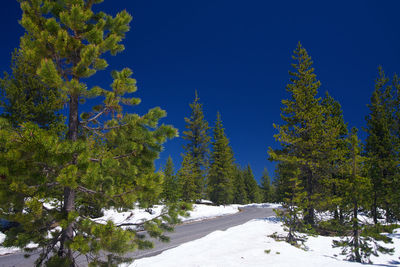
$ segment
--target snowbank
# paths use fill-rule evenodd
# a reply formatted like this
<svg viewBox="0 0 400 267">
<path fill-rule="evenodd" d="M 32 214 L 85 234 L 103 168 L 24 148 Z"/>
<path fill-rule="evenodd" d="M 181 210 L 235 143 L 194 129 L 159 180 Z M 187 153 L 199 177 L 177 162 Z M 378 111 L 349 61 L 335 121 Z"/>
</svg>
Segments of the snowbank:
<svg viewBox="0 0 400 267">
<path fill-rule="evenodd" d="M 0 255 L 3 255 L 13 253 L 20 251 L 20 249 L 15 247 L 7 248 L 0 246 Z M 0 244 L 2 244 L 4 242 L 5 238 L 5 233 L 4 235 L 1 231 L 0 233 Z"/>
<path fill-rule="evenodd" d="M 207 219 L 214 218 L 220 216 L 233 214 L 239 212 L 239 205 L 228 205 L 212 206 L 200 204 L 194 204 L 193 206 L 193 210 L 189 212 L 190 216 L 186 218 L 181 218 L 183 222 L 186 221 L 202 220 Z"/>
<path fill-rule="evenodd" d="M 140 259 L 131 264 L 129 267 L 163 266 L 183 266 L 187 267 L 202 266 L 212 267 L 223 266 L 265 266 L 290 267 L 294 266 L 298 267 L 319 266 L 329 267 L 338 266 L 366 266 L 361 264 L 345 261 L 344 256 L 340 255 L 340 248 L 332 248 L 332 237 L 310 237 L 306 243 L 309 248 L 308 251 L 296 248 L 284 242 L 278 242 L 268 236 L 275 232 L 282 234 L 284 233 L 281 223 L 274 217 L 260 220 L 254 220 L 242 225 L 230 228 L 225 231 L 217 231 L 197 240 L 183 244 L 176 248 L 166 251 L 159 255 L 153 257 Z M 400 251 L 396 251 L 394 255 L 382 255 L 378 258 L 373 256 L 371 259 L 375 264 L 387 266 L 396 266 L 400 265 Z M 390 246 L 400 248 L 400 229 L 397 229 L 397 233 L 392 235 L 394 243 Z"/>
<path fill-rule="evenodd" d="M 2 246 L 0 246 L 0 256 L 8 254 L 10 254 L 21 251 L 19 248 L 15 247 L 10 247 L 6 248 Z M 6 236 L 1 231 L 0 233 L 0 243 L 1 245 L 4 241 Z M 29 248 L 36 248 L 38 245 L 31 242 L 26 246 Z"/>
<path fill-rule="evenodd" d="M 112 220 L 115 224 L 128 223 L 139 223 L 145 221 L 150 220 L 160 215 L 164 207 L 163 205 L 155 205 L 151 210 L 152 212 L 150 213 L 144 209 L 137 208 L 126 212 L 119 212 L 113 209 L 104 211 L 104 216 L 93 220 L 97 222 L 104 223 L 108 220 Z M 225 215 L 233 214 L 239 212 L 239 205 L 215 206 L 206 205 L 200 204 L 193 204 L 193 210 L 189 212 L 190 216 L 188 217 L 181 217 L 182 222 L 189 221 L 194 221 L 212 218 Z"/>
</svg>

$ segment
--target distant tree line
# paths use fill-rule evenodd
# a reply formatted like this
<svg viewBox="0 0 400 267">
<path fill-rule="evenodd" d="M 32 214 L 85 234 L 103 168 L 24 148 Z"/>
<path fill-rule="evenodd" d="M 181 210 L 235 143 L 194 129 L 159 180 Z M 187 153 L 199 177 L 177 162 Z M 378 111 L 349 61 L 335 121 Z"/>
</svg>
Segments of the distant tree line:
<svg viewBox="0 0 400 267">
<path fill-rule="evenodd" d="M 272 196 L 273 192 L 271 182 L 267 170 L 264 170 L 262 187 L 259 186 L 249 164 L 244 168 L 235 163 L 234 153 L 227 137 L 222 122 L 221 115 L 218 111 L 216 118 L 215 125 L 212 129 L 212 138 L 210 135 L 210 128 L 207 121 L 204 119 L 203 106 L 199 101 L 200 100 L 196 91 L 194 101 L 190 104 L 191 114 L 189 118 L 185 118 L 186 124 L 186 131 L 183 132 L 183 139 L 187 142 L 184 146 L 185 152 L 182 156 L 183 160 L 179 169 L 175 174 L 173 163 L 171 157 L 169 157 L 164 168 L 164 173 L 165 177 L 164 181 L 163 194 L 165 201 L 175 201 L 179 199 L 189 202 L 195 202 L 201 199 L 209 199 L 215 204 L 227 204 L 236 203 L 241 204 L 252 203 L 256 203 L 273 200 Z"/>
</svg>

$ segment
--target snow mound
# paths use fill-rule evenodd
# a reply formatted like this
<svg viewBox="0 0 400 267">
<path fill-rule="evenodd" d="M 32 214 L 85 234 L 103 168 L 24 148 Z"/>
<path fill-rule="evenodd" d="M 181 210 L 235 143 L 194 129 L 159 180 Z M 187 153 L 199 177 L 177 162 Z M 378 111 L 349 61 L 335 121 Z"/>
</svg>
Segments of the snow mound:
<svg viewBox="0 0 400 267">
<path fill-rule="evenodd" d="M 306 246 L 310 249 L 306 251 L 292 246 L 285 242 L 278 242 L 268 236 L 276 232 L 279 234 L 284 234 L 282 225 L 275 216 L 269 218 L 251 221 L 242 225 L 230 228 L 225 231 L 217 231 L 197 240 L 183 244 L 173 249 L 168 250 L 157 256 L 137 260 L 128 267 L 145 267 L 150 266 L 155 267 L 159 266 L 168 267 L 178 266 L 193 267 L 205 266 L 209 267 L 254 266 L 298 267 L 319 266 L 329 267 L 344 266 L 366 266 L 358 263 L 345 261 L 342 255 L 340 255 L 340 248 L 332 248 L 332 240 L 339 238 L 327 237 L 309 237 Z M 371 257 L 372 262 L 380 266 L 399 266 L 400 262 L 399 257 L 400 251 L 396 251 L 394 255 L 382 255 L 379 257 Z M 400 228 L 396 233 L 392 235 L 394 243 L 392 247 L 400 248 Z"/>
<path fill-rule="evenodd" d="M 134 209 L 124 212 L 120 212 L 114 209 L 106 210 L 104 212 L 104 216 L 99 218 L 93 220 L 100 223 L 105 223 L 110 220 L 117 224 L 127 223 L 131 223 L 135 224 L 150 220 L 160 215 L 164 209 L 164 205 L 157 205 L 150 209 L 152 210 L 147 210 L 139 208 Z M 193 204 L 193 210 L 189 212 L 190 216 L 188 217 L 179 217 L 183 221 L 181 222 L 202 220 L 215 217 L 232 214 L 239 212 L 239 208 L 238 205 L 217 206 L 213 206 L 201 204 Z"/>
<path fill-rule="evenodd" d="M 222 205 L 218 206 L 214 206 L 199 204 L 194 204 L 193 206 L 193 210 L 189 212 L 190 216 L 187 218 L 181 218 L 183 222 L 184 221 L 193 221 L 202 220 L 206 219 L 213 218 L 220 216 L 233 214 L 239 212 L 239 205 L 228 205 L 226 206 Z"/>
</svg>

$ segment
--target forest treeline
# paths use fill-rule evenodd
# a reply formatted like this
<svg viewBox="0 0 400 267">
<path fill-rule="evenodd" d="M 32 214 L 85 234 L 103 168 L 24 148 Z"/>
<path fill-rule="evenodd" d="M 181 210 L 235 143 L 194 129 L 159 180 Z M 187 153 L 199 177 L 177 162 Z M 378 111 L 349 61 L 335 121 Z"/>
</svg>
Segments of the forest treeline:
<svg viewBox="0 0 400 267">
<path fill-rule="evenodd" d="M 243 167 L 235 163 L 234 153 L 227 137 L 222 123 L 221 114 L 217 113 L 214 127 L 210 127 L 208 123 L 204 118 L 203 107 L 196 91 L 194 101 L 190 104 L 191 112 L 190 117 L 185 118 L 186 124 L 186 129 L 183 133 L 183 138 L 186 142 L 182 156 L 182 162 L 180 168 L 175 173 L 173 163 L 171 157 L 169 157 L 164 168 L 165 180 L 162 195 L 166 201 L 175 201 L 179 199 L 189 202 L 194 202 L 204 199 L 209 199 L 215 204 L 242 204 L 268 202 L 272 200 L 272 188 L 267 170 L 264 171 L 263 178 L 263 185 L 261 188 L 257 183 L 250 165 Z"/>
</svg>

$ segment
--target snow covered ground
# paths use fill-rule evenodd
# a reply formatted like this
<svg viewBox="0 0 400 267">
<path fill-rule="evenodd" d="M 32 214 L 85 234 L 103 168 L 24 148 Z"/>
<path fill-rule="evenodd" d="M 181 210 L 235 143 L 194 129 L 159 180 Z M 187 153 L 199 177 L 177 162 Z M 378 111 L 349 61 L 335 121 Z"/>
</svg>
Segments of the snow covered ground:
<svg viewBox="0 0 400 267">
<path fill-rule="evenodd" d="M 105 222 L 111 219 L 115 224 L 126 223 L 138 223 L 149 220 L 156 217 L 161 214 L 164 206 L 160 205 L 157 205 L 152 208 L 152 214 L 142 209 L 139 208 L 125 212 L 119 212 L 115 210 L 106 210 L 103 217 L 97 218 L 94 220 L 97 222 Z M 201 220 L 212 218 L 225 215 L 233 214 L 239 212 L 240 205 L 213 206 L 200 204 L 193 204 L 193 210 L 189 212 L 190 216 L 188 217 L 181 217 L 182 222 L 190 221 Z"/>
<path fill-rule="evenodd" d="M 0 245 L 0 256 L 8 254 L 13 254 L 11 253 L 19 252 L 20 250 L 20 249 L 15 247 L 7 248 L 4 247 Z M 1 232 L 0 233 L 0 244 L 2 244 L 5 239 L 6 235 Z M 31 242 L 32 243 L 28 244 L 28 248 L 36 248 L 37 246 L 38 245 Z"/>
<path fill-rule="evenodd" d="M 276 232 L 280 235 L 284 233 L 281 223 L 274 217 L 270 217 L 264 219 L 254 220 L 239 226 L 230 228 L 225 231 L 216 231 L 200 239 L 186 243 L 180 246 L 153 257 L 140 259 L 131 264 L 129 267 L 141 267 L 174 266 L 197 267 L 201 266 L 214 267 L 247 266 L 260 266 L 295 267 L 321 266 L 325 267 L 336 266 L 366 266 L 362 264 L 345 261 L 345 256 L 340 255 L 340 248 L 332 248 L 332 240 L 339 238 L 325 237 L 309 237 L 306 243 L 308 251 L 303 250 L 292 246 L 285 242 L 278 242 L 268 236 Z M 400 229 L 397 229 L 395 234 L 391 235 L 394 243 L 386 246 L 398 248 L 394 255 L 382 255 L 379 257 L 370 257 L 375 266 L 400 266 Z"/>
<path fill-rule="evenodd" d="M 0 256 L 3 255 L 9 254 L 12 253 L 17 252 L 20 250 L 17 248 L 6 248 L 2 246 L 0 246 Z M 4 235 L 1 231 L 0 234 L 0 244 L 4 241 L 5 237 L 5 233 Z"/>
<path fill-rule="evenodd" d="M 332 240 L 340 238 L 326 237 L 309 237 L 306 243 L 307 251 L 296 248 L 284 242 L 278 242 L 268 236 L 274 233 L 284 234 L 282 225 L 274 216 L 262 219 L 253 220 L 242 225 L 230 228 L 225 231 L 216 231 L 202 238 L 163 252 L 162 254 L 152 257 L 140 259 L 132 263 L 129 267 L 183 266 L 188 267 L 208 266 L 213 267 L 248 266 L 306 267 L 311 266 L 366 266 L 361 264 L 345 261 L 345 256 L 340 255 L 340 248 L 332 248 Z M 200 220 L 236 213 L 244 206 L 265 206 L 277 208 L 281 205 L 274 204 L 261 204 L 239 205 L 215 206 L 196 204 L 189 218 L 183 218 L 183 221 Z M 117 223 L 136 223 L 153 218 L 159 215 L 162 210 L 163 206 L 155 206 L 153 215 L 142 209 L 137 209 L 126 212 L 118 212 L 114 210 L 108 210 L 103 217 L 95 219 L 97 221 L 106 221 L 110 219 Z M 398 248 L 394 255 L 383 255 L 371 258 L 375 266 L 400 266 L 400 228 L 392 236 L 394 243 L 386 246 Z M 0 246 L 0 255 L 17 252 L 18 248 L 4 248 Z M 0 232 L 0 245 L 5 236 Z"/>
<path fill-rule="evenodd" d="M 115 210 L 106 210 L 103 217 L 97 218 L 96 217 L 95 221 L 104 223 L 108 220 L 112 220 L 115 224 L 124 223 L 137 223 L 141 222 L 145 220 L 149 220 L 159 215 L 162 211 L 163 207 L 162 205 L 158 205 L 153 208 L 153 213 L 151 214 L 143 209 L 139 209 L 139 208 L 125 212 L 118 212 Z M 190 216 L 186 218 L 181 218 L 183 222 L 198 220 L 202 220 L 216 217 L 226 215 L 233 214 L 239 212 L 239 208 L 242 205 L 213 206 L 201 204 L 193 204 L 193 210 L 189 212 Z M 12 247 L 13 248 L 6 248 L 0 245 L 0 256 L 3 255 L 13 253 L 20 251 L 20 249 Z M 4 241 L 5 235 L 0 232 L 0 244 Z M 35 246 L 33 243 L 31 247 Z"/>
</svg>

